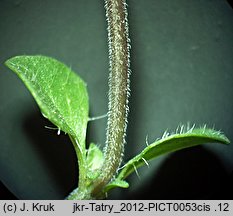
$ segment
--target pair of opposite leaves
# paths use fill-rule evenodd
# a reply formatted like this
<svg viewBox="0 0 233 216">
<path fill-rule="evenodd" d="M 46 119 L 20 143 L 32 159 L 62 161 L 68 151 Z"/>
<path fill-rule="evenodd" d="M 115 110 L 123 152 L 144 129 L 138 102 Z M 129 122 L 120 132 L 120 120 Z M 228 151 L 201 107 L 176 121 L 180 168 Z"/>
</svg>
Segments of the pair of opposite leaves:
<svg viewBox="0 0 233 216">
<path fill-rule="evenodd" d="M 64 64 L 52 58 L 41 56 L 18 56 L 7 60 L 5 64 L 20 77 L 35 99 L 41 110 L 42 114 L 61 130 L 68 134 L 75 142 L 77 148 L 79 160 L 85 160 L 88 165 L 87 173 L 91 174 L 90 178 L 96 178 L 95 173 L 103 162 L 103 155 L 101 150 L 96 145 L 91 144 L 86 156 L 86 144 L 85 142 L 89 108 L 88 95 L 86 85 L 84 81 L 80 77 Z M 105 187 L 105 192 L 115 187 L 129 187 L 128 183 L 124 179 L 139 167 L 145 164 L 150 160 L 163 154 L 205 143 L 219 143 L 228 144 L 229 140 L 220 132 L 205 127 L 199 128 L 181 126 L 179 132 L 171 134 L 165 133 L 162 138 L 149 145 L 140 153 L 125 164 L 116 178 Z"/>
</svg>

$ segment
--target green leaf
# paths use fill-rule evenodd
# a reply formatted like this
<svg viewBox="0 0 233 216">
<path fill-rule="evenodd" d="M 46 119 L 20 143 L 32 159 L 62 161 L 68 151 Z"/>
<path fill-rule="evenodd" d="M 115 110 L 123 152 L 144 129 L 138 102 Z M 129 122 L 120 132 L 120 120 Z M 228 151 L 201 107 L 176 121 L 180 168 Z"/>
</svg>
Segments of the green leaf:
<svg viewBox="0 0 233 216">
<path fill-rule="evenodd" d="M 43 115 L 47 118 L 61 130 L 75 138 L 76 142 L 83 153 L 85 152 L 85 141 L 88 118 L 88 96 L 86 86 L 83 80 L 68 67 L 55 59 L 43 56 L 17 56 L 6 61 L 5 64 L 20 77 L 35 99 Z"/>
<path fill-rule="evenodd" d="M 174 152 L 175 151 L 186 148 L 206 143 L 216 143 L 229 144 L 229 140 L 221 133 L 212 129 L 208 129 L 204 127 L 203 128 L 195 129 L 192 128 L 178 134 L 174 134 L 169 136 L 169 134 L 165 132 L 163 138 L 149 145 L 139 154 L 127 162 L 123 167 L 117 178 L 117 179 L 121 180 L 126 178 L 130 174 L 134 171 L 136 171 L 136 168 L 140 167 L 148 163 L 146 162 L 166 153 Z M 181 126 L 181 132 L 185 129 Z"/>
<path fill-rule="evenodd" d="M 98 147 L 98 146 L 93 143 L 91 143 L 88 150 L 87 155 L 87 159 L 88 173 L 88 177 L 93 180 L 94 179 L 100 174 L 98 172 L 102 165 L 104 161 L 104 158 L 103 153 Z"/>
<path fill-rule="evenodd" d="M 116 179 L 114 180 L 108 184 L 106 186 L 104 189 L 104 191 L 105 193 L 112 189 L 117 187 L 124 188 L 128 188 L 129 186 L 128 182 L 127 182 L 123 180 Z"/>
</svg>

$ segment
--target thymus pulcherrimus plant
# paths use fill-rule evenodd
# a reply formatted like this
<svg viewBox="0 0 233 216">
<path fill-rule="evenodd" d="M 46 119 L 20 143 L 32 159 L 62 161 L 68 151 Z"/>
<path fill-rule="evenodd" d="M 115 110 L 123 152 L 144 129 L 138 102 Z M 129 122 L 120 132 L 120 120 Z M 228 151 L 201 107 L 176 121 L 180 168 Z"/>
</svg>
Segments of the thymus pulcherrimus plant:
<svg viewBox="0 0 233 216">
<path fill-rule="evenodd" d="M 78 187 L 65 198 L 68 199 L 99 199 L 106 198 L 108 191 L 116 187 L 126 188 L 130 186 L 125 180 L 128 175 L 137 170 L 139 166 L 147 165 L 149 160 L 153 159 L 163 154 L 190 147 L 205 143 L 221 143 L 228 144 L 229 140 L 220 132 L 215 130 L 204 127 L 197 128 L 188 124 L 179 126 L 175 132 L 170 134 L 166 131 L 162 137 L 146 147 L 143 151 L 129 161 L 120 168 L 124 152 L 126 130 L 127 126 L 127 118 L 129 110 L 128 103 L 130 88 L 130 43 L 127 16 L 126 0 L 105 0 L 105 6 L 108 29 L 109 60 L 110 64 L 109 83 L 109 94 L 108 115 L 106 138 L 106 142 L 103 152 L 92 142 L 86 150 L 86 134 L 87 124 L 90 119 L 88 116 L 89 111 L 88 96 L 85 82 L 69 68 L 62 63 L 52 58 L 43 56 L 18 56 L 7 60 L 5 64 L 21 78 L 37 102 L 44 117 L 48 118 L 58 129 L 68 134 L 73 144 L 78 159 L 79 175 Z"/>
</svg>

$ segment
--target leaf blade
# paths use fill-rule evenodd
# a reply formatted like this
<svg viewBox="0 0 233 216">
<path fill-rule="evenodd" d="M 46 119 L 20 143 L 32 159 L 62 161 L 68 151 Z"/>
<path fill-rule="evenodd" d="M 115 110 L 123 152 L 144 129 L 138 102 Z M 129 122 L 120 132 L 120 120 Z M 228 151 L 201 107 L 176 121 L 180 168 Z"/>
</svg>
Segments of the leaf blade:
<svg viewBox="0 0 233 216">
<path fill-rule="evenodd" d="M 106 185 L 104 189 L 104 193 L 105 193 L 113 189 L 118 187 L 123 188 L 128 188 L 129 186 L 128 182 L 127 182 L 123 180 L 116 179 L 112 181 Z"/>
<path fill-rule="evenodd" d="M 18 75 L 27 87 L 40 107 L 41 113 L 60 129 L 65 132 L 76 138 L 83 149 L 85 145 L 86 130 L 88 119 L 88 113 L 89 109 L 86 85 L 82 79 L 65 65 L 62 63 L 52 58 L 43 56 L 16 56 L 6 61 L 5 64 L 8 67 Z"/>
<path fill-rule="evenodd" d="M 202 128 L 197 129 L 193 129 L 192 131 L 180 134 L 174 134 L 161 139 L 149 145 L 140 153 L 126 163 L 123 167 L 117 178 L 117 179 L 122 180 L 126 178 L 130 174 L 137 168 L 142 166 L 146 164 L 146 161 L 148 161 L 166 153 L 172 152 L 186 148 L 195 146 L 206 143 L 217 143 L 228 144 L 231 142 L 224 135 L 219 132 L 212 129 Z"/>
</svg>

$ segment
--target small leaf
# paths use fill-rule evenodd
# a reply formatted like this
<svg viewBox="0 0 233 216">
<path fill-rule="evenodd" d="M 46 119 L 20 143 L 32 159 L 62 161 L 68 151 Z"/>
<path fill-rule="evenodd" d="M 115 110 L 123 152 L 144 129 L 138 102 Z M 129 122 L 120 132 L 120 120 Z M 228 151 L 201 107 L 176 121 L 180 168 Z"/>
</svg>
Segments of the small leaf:
<svg viewBox="0 0 233 216">
<path fill-rule="evenodd" d="M 129 186 L 128 182 L 127 182 L 123 180 L 116 179 L 114 180 L 105 186 L 107 187 L 104 188 L 104 192 L 107 192 L 112 189 L 117 187 L 124 188 L 128 188 Z"/>
<path fill-rule="evenodd" d="M 179 134 L 175 134 L 168 136 L 165 135 L 165 137 L 149 145 L 139 154 L 127 162 L 123 167 L 117 178 L 120 180 L 124 179 L 135 170 L 135 169 L 144 165 L 150 160 L 155 158 L 166 153 L 173 152 L 182 149 L 202 144 L 207 143 L 218 143 L 229 144 L 229 140 L 225 136 L 219 132 L 212 129 L 208 129 L 204 127 L 205 128 L 192 129 L 184 133 Z"/>
<path fill-rule="evenodd" d="M 86 130 L 88 119 L 88 97 L 86 85 L 82 79 L 64 64 L 52 58 L 41 56 L 18 56 L 7 60 L 5 64 L 21 78 L 35 99 L 41 110 L 42 114 L 60 129 L 73 137 L 77 140 L 79 146 L 85 153 L 85 144 Z"/>
<path fill-rule="evenodd" d="M 98 146 L 93 143 L 91 143 L 88 150 L 87 155 L 87 159 L 88 173 L 88 177 L 91 179 L 95 179 L 98 175 L 99 173 L 97 172 L 102 165 L 104 160 L 104 157 L 102 152 L 98 147 Z"/>
</svg>

